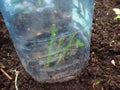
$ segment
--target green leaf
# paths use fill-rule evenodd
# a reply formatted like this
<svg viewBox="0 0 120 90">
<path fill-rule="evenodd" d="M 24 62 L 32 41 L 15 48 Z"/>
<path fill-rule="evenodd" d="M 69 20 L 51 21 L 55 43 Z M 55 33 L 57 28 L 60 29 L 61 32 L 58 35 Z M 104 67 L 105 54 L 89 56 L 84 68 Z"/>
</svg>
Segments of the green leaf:
<svg viewBox="0 0 120 90">
<path fill-rule="evenodd" d="M 98 86 L 100 86 L 101 82 L 99 81 L 97 81 L 95 85 Z"/>
<path fill-rule="evenodd" d="M 118 15 L 113 19 L 116 20 L 120 20 L 120 15 Z"/>
<path fill-rule="evenodd" d="M 76 43 L 76 47 L 80 47 L 84 46 L 84 42 L 83 44 L 80 40 L 77 40 Z"/>
</svg>

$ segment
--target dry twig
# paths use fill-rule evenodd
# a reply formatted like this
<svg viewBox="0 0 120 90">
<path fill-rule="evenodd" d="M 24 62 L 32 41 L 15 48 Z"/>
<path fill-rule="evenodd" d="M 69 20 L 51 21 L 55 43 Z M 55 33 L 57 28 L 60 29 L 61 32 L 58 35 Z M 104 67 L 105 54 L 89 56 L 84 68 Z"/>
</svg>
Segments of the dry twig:
<svg viewBox="0 0 120 90">
<path fill-rule="evenodd" d="M 16 90 L 18 90 L 18 86 L 17 83 L 18 79 L 19 71 L 15 70 L 11 70 L 11 72 L 14 72 L 16 76 L 15 77 L 15 86 Z"/>
<path fill-rule="evenodd" d="M 0 63 L 0 70 L 8 79 L 12 80 L 12 77 L 9 75 L 7 74 L 9 73 L 5 72 L 3 68 L 5 68 L 5 66 Z"/>
</svg>

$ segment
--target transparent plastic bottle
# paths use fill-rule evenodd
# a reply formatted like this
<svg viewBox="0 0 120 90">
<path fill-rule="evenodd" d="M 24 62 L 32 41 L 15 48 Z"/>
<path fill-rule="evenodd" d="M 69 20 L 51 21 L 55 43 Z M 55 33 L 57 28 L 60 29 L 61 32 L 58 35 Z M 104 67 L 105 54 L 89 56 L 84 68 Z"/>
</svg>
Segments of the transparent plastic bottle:
<svg viewBox="0 0 120 90">
<path fill-rule="evenodd" d="M 5 23 L 7 27 L 14 44 L 15 48 L 22 63 L 25 69 L 32 77 L 38 81 L 43 82 L 60 82 L 72 79 L 76 77 L 78 73 L 88 65 L 89 57 L 90 46 L 91 30 L 93 12 L 94 0 L 0 0 L 0 8 L 5 21 Z"/>
</svg>

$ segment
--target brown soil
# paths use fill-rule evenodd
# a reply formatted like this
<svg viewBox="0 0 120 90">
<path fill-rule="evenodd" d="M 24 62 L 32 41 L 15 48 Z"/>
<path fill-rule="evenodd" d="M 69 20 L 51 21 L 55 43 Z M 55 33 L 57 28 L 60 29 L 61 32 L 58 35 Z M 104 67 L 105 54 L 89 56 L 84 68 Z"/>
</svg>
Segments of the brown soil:
<svg viewBox="0 0 120 90">
<path fill-rule="evenodd" d="M 15 76 L 15 73 L 12 73 L 11 70 L 16 70 L 20 71 L 20 73 L 18 77 L 18 86 L 19 90 L 120 90 L 120 21 L 115 21 L 113 18 L 115 17 L 115 13 L 112 9 L 118 7 L 116 8 L 120 8 L 120 0 L 96 0 L 95 3 L 95 8 L 93 24 L 92 38 L 91 45 L 91 57 L 90 59 L 89 66 L 81 72 L 81 76 L 80 74 L 79 77 L 74 80 L 62 83 L 47 84 L 39 83 L 31 78 L 32 77 L 27 74 L 24 69 L 19 60 L 12 43 L 5 26 L 2 18 L 0 15 L 0 63 L 4 65 L 5 66 L 4 71 L 5 71 L 14 79 L 10 80 L 0 71 L 0 90 L 15 90 L 14 80 Z M 115 62 L 115 67 L 111 62 L 113 59 Z"/>
</svg>

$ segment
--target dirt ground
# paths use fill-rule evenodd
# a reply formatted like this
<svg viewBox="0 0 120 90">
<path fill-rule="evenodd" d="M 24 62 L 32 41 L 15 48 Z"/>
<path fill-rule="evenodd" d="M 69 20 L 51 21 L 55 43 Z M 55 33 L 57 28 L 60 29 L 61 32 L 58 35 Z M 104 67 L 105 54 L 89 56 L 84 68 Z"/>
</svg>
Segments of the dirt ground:
<svg viewBox="0 0 120 90">
<path fill-rule="evenodd" d="M 114 18 L 116 16 L 113 10 L 111 9 L 116 8 L 120 8 L 120 0 L 95 0 L 95 8 L 94 13 L 93 28 L 92 32 L 91 49 L 91 55 L 88 67 L 84 69 L 81 73 L 81 75 L 75 79 L 67 82 L 61 83 L 47 84 L 39 83 L 36 81 L 30 76 L 25 71 L 19 60 L 9 36 L 3 20 L 1 14 L 0 17 L 0 64 L 4 65 L 5 66 L 4 71 L 10 75 L 13 79 L 11 80 L 6 77 L 0 69 L 0 90 L 15 90 L 15 73 L 10 71 L 15 69 L 19 71 L 20 71 L 17 82 L 18 82 L 18 89 L 21 90 L 120 90 L 120 21 L 115 21 Z M 115 65 L 112 64 L 111 61 L 115 61 Z"/>
</svg>

